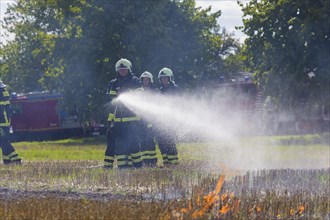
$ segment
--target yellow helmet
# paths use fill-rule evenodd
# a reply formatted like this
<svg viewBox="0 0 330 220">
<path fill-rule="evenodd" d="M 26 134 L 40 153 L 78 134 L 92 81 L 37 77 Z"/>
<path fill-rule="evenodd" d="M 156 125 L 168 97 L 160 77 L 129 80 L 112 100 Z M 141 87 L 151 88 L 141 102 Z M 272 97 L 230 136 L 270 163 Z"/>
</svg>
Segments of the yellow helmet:
<svg viewBox="0 0 330 220">
<path fill-rule="evenodd" d="M 122 58 L 116 63 L 115 68 L 115 69 L 118 73 L 119 69 L 128 69 L 131 73 L 132 69 L 132 65 L 130 61 L 124 58 Z"/>
<path fill-rule="evenodd" d="M 150 72 L 146 71 L 142 73 L 140 77 L 140 79 L 145 78 L 149 78 L 151 83 L 153 83 L 153 76 Z"/>
</svg>

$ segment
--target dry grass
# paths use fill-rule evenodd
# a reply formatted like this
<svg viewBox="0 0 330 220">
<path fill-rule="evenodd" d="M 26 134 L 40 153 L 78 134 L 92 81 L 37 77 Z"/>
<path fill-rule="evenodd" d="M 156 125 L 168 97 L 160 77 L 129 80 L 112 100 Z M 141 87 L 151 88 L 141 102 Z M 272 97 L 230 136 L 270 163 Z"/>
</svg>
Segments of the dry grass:
<svg viewBox="0 0 330 220">
<path fill-rule="evenodd" d="M 214 154 L 202 155 L 201 153 L 205 146 L 201 144 L 187 145 L 181 145 L 178 150 L 181 155 L 187 152 L 181 159 L 182 163 L 176 167 L 168 168 L 151 168 L 119 170 L 106 170 L 100 167 L 104 151 L 102 143 L 97 142 L 81 143 L 72 141 L 62 143 L 54 142 L 30 144 L 22 143 L 17 144 L 18 152 L 24 151 L 25 159 L 23 166 L 5 166 L 0 164 L 0 219 L 132 219 L 284 219 L 323 219 L 330 218 L 330 168 L 320 169 L 264 169 L 251 171 L 233 170 L 219 163 L 219 158 L 213 160 Z M 310 157 L 314 158 L 322 152 L 328 154 L 328 147 L 321 147 Z M 95 150 L 92 160 L 87 160 L 89 152 L 84 150 L 89 148 Z M 49 158 L 39 157 L 38 151 L 50 152 Z M 79 158 L 79 154 L 73 157 L 67 156 L 81 151 L 81 159 L 74 159 Z M 67 155 L 61 156 L 64 149 Z M 303 148 L 312 148 L 304 144 Z M 225 158 L 226 154 L 219 154 Z"/>
<path fill-rule="evenodd" d="M 188 163 L 182 164 L 175 168 L 123 170 L 105 170 L 95 166 L 97 161 L 59 161 L 47 163 L 43 162 L 33 162 L 17 167 L 0 166 L 1 179 L 0 198 L 0 212 L 3 219 L 210 219 L 220 219 L 224 218 L 237 219 L 296 219 L 301 218 L 310 219 L 325 218 L 329 213 L 330 198 L 329 179 L 329 169 L 309 170 L 292 170 L 288 169 L 252 171 L 238 175 L 223 170 L 224 174 L 219 180 L 219 174 L 205 172 L 199 165 L 204 164 Z"/>
</svg>

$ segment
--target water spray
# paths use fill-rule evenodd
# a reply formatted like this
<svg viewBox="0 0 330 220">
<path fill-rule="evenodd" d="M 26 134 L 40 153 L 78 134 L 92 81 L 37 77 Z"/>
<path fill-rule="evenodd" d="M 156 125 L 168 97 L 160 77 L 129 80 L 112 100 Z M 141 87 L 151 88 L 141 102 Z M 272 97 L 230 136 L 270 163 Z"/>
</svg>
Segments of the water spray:
<svg viewBox="0 0 330 220">
<path fill-rule="evenodd" d="M 164 135 L 171 135 L 177 138 L 177 142 L 184 142 L 189 143 L 197 141 L 201 141 L 207 145 L 212 145 L 212 148 L 206 148 L 199 154 L 210 156 L 215 163 L 222 164 L 229 168 L 241 170 L 250 170 L 269 169 L 283 167 L 306 167 L 305 160 L 298 159 L 291 163 L 283 163 L 281 152 L 274 146 L 270 145 L 266 146 L 263 142 L 250 144 L 244 144 L 241 138 L 249 134 L 243 132 L 255 132 L 256 127 L 250 124 L 246 109 L 238 109 L 225 102 L 220 102 L 215 98 L 200 97 L 189 94 L 189 96 L 163 96 L 157 93 L 148 93 L 144 91 L 140 93 L 129 93 L 123 94 L 118 97 L 118 101 L 126 106 L 150 123 Z M 226 94 L 226 99 L 236 98 Z M 217 162 L 217 155 L 222 155 Z"/>
<path fill-rule="evenodd" d="M 228 156 L 228 161 L 220 160 L 215 163 L 225 164 L 232 167 L 242 164 L 242 157 L 246 154 L 239 148 L 239 144 L 236 142 L 239 131 L 244 123 L 240 115 L 224 107 L 218 108 L 219 103 L 215 103 L 211 100 L 195 97 L 191 95 L 187 96 L 163 96 L 159 94 L 143 92 L 144 93 L 129 93 L 123 94 L 118 97 L 119 101 L 150 123 L 152 123 L 154 128 L 166 135 L 170 135 L 176 138 L 178 142 L 183 142 L 190 143 L 196 141 L 201 141 L 207 144 L 211 144 L 216 146 L 216 150 L 206 149 L 199 153 L 202 155 L 224 155 Z"/>
<path fill-rule="evenodd" d="M 167 128 L 163 130 L 171 131 L 171 135 L 175 135 L 180 139 L 189 140 L 189 136 L 193 135 L 194 138 L 201 139 L 208 141 L 227 141 L 232 140 L 236 129 L 234 125 L 236 119 L 232 118 L 225 118 L 221 112 L 217 112 L 212 106 L 211 103 L 208 103 L 200 99 L 183 96 L 179 97 L 173 96 L 162 96 L 158 94 L 148 93 L 139 94 L 137 93 L 133 93 L 129 94 L 119 95 L 118 100 L 138 114 L 144 119 L 152 123 L 160 129 Z"/>
</svg>

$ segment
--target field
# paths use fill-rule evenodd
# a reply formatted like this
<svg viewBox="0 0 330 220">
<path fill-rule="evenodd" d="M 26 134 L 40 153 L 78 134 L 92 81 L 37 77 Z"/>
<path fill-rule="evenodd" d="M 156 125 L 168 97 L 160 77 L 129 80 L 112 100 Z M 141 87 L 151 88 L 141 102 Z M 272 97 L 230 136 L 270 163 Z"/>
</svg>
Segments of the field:
<svg viewBox="0 0 330 220">
<path fill-rule="evenodd" d="M 117 170 L 106 170 L 101 167 L 105 148 L 104 137 L 43 142 L 19 142 L 13 144 L 24 161 L 23 166 L 5 166 L 0 163 L 0 219 L 330 219 L 330 157 L 329 134 L 323 135 L 241 138 L 234 140 L 225 140 L 221 143 L 179 143 L 178 148 L 181 163 L 175 167 Z"/>
</svg>

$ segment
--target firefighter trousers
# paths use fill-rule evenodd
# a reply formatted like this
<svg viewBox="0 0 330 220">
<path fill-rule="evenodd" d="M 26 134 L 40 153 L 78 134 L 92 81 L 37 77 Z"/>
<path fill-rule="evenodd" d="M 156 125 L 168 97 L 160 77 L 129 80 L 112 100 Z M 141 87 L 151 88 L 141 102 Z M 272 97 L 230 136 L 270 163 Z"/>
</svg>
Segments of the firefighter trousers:
<svg viewBox="0 0 330 220">
<path fill-rule="evenodd" d="M 115 158 L 117 161 L 118 168 L 141 167 L 142 163 L 141 151 L 139 141 L 138 131 L 140 123 L 137 121 L 131 121 L 129 122 L 119 122 L 115 124 L 115 126 L 108 128 L 107 137 L 107 148 L 105 154 L 104 165 L 108 168 L 112 168 Z"/>
<path fill-rule="evenodd" d="M 155 137 L 155 133 L 151 124 L 145 123 L 142 124 L 142 128 L 140 131 L 141 155 L 142 154 L 143 161 L 143 165 L 149 167 L 155 167 L 157 164 L 156 148 Z"/>
<path fill-rule="evenodd" d="M 115 133 L 114 135 L 115 130 L 113 126 L 113 123 L 109 123 L 109 127 L 108 125 L 106 136 L 107 140 L 107 145 L 105 153 L 104 166 L 106 168 L 113 168 L 115 156 Z"/>
<path fill-rule="evenodd" d="M 172 137 L 158 136 L 157 139 L 158 144 L 161 154 L 162 154 L 163 162 L 164 165 L 169 164 L 175 164 L 179 163 L 178 158 L 178 154 L 176 146 L 175 139 Z"/>
<path fill-rule="evenodd" d="M 10 164 L 12 163 L 19 164 L 21 163 L 21 159 L 18 155 L 11 143 L 10 140 L 9 135 L 10 137 L 9 128 L 10 127 L 0 127 L 0 144 L 2 151 L 3 164 Z"/>
</svg>

